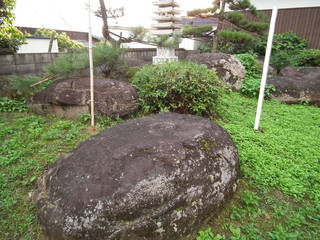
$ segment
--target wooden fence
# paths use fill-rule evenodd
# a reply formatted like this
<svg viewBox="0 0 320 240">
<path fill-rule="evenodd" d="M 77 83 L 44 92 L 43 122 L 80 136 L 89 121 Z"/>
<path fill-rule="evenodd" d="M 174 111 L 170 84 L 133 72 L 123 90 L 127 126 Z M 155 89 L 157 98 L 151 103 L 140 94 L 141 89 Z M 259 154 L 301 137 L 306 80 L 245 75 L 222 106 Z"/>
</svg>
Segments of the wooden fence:
<svg viewBox="0 0 320 240">
<path fill-rule="evenodd" d="M 320 7 L 309 7 L 305 8 L 299 8 L 283 9 L 279 9 L 275 32 L 280 33 L 292 31 L 298 35 L 303 39 L 309 42 L 308 48 L 313 49 L 320 49 Z M 271 17 L 272 10 L 259 10 L 270 18 Z M 247 19 L 251 21 L 259 21 L 255 18 L 252 15 L 247 13 Z"/>
</svg>

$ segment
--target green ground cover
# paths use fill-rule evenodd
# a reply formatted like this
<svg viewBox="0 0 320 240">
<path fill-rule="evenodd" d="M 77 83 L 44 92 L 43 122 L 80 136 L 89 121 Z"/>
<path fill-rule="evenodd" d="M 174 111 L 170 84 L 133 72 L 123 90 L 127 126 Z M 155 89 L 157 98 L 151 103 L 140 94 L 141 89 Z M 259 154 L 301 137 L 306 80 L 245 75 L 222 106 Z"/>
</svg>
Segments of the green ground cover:
<svg viewBox="0 0 320 240">
<path fill-rule="evenodd" d="M 252 128 L 255 116 L 256 100 L 247 98 L 235 93 L 229 93 L 224 99 L 221 107 L 222 117 L 217 122 L 227 129 L 239 149 L 242 175 L 239 188 L 233 200 L 222 210 L 221 214 L 217 219 L 210 221 L 198 235 L 197 240 L 245 239 L 274 239 L 278 240 L 291 239 L 320 239 L 320 117 L 320 108 L 300 105 L 287 105 L 272 101 L 265 101 L 260 133 L 256 132 Z M 65 153 L 73 149 L 82 141 L 117 122 L 102 118 L 97 128 L 94 132 L 85 121 L 85 117 L 77 121 L 68 121 L 63 119 L 47 116 L 37 116 L 26 112 L 23 105 L 0 99 L 0 239 L 7 240 L 40 240 L 40 231 L 35 218 L 35 210 L 28 195 L 35 189 L 37 180 L 42 175 L 49 165 Z"/>
</svg>

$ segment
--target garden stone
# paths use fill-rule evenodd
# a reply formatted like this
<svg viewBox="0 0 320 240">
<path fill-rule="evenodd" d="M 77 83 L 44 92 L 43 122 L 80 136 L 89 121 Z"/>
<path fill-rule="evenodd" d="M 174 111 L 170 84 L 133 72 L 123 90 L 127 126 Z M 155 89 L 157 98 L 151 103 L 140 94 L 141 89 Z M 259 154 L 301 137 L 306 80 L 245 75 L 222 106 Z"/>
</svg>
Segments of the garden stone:
<svg viewBox="0 0 320 240">
<path fill-rule="evenodd" d="M 30 110 L 40 114 L 47 114 L 62 115 L 68 118 L 77 118 L 82 115 L 90 113 L 90 81 L 88 77 L 82 78 L 74 78 L 55 82 L 46 89 L 36 94 L 29 99 L 28 106 Z M 94 80 L 95 88 L 95 105 L 97 113 L 110 117 L 121 116 L 119 117 L 127 116 L 136 112 L 138 108 L 137 94 L 134 88 L 128 83 L 110 79 L 98 78 Z"/>
<path fill-rule="evenodd" d="M 209 69 L 216 71 L 217 75 L 224 81 L 226 85 L 236 90 L 240 90 L 241 86 L 244 81 L 246 72 L 244 67 L 238 59 L 233 56 L 229 54 L 223 53 L 197 53 L 199 54 L 194 54 L 187 56 L 186 61 L 192 61 L 199 64 L 203 64 L 207 65 Z"/>
<path fill-rule="evenodd" d="M 273 94 L 272 98 L 276 99 L 289 104 L 294 104 L 304 102 L 319 106 L 320 106 L 320 67 L 306 67 L 297 69 L 292 67 L 287 67 L 280 71 L 279 75 L 268 80 L 268 84 L 271 84 L 275 86 L 276 90 Z"/>
<path fill-rule="evenodd" d="M 178 240 L 193 239 L 194 235 L 210 217 L 216 216 L 220 208 L 229 200 L 236 189 L 239 175 L 239 163 L 237 150 L 228 133 L 221 127 L 206 119 L 196 116 L 171 113 L 163 113 L 125 122 L 108 129 L 84 142 L 75 150 L 52 165 L 40 182 L 38 189 L 33 198 L 36 203 L 38 218 L 47 239 L 52 240 Z"/>
</svg>

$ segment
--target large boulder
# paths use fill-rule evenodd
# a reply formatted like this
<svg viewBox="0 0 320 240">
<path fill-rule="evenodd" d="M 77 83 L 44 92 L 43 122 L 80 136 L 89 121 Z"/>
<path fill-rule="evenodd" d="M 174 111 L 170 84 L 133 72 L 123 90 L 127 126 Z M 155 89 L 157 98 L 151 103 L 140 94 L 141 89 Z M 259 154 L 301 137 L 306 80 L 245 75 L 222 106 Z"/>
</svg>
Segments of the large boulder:
<svg viewBox="0 0 320 240">
<path fill-rule="evenodd" d="M 53 240 L 181 240 L 190 239 L 208 218 L 217 215 L 218 211 L 231 196 L 237 187 L 237 180 L 239 176 L 239 163 L 237 150 L 227 132 L 221 127 L 206 119 L 190 115 L 183 115 L 172 113 L 163 113 L 125 122 L 106 130 L 84 142 L 75 150 L 55 163 L 44 176 L 34 197 L 37 209 L 37 215 L 45 233 L 46 239 Z"/>
<path fill-rule="evenodd" d="M 233 56 L 229 54 L 223 53 L 217 52 L 219 53 L 204 53 L 192 54 L 186 57 L 186 61 L 192 61 L 199 64 L 204 64 L 208 66 L 208 68 L 213 70 L 217 72 L 217 74 L 227 85 L 236 90 L 239 90 L 244 81 L 246 72 L 244 67 L 238 59 Z"/>
<path fill-rule="evenodd" d="M 320 67 L 307 67 L 298 69 L 290 67 L 286 67 L 281 71 L 279 75 L 272 78 L 268 80 L 268 84 L 271 84 L 275 86 L 276 90 L 272 98 L 279 100 L 286 103 L 292 104 L 304 102 L 320 106 Z"/>
<path fill-rule="evenodd" d="M 37 93 L 29 99 L 28 106 L 30 110 L 40 114 L 44 114 L 48 113 L 56 115 L 62 115 L 68 118 L 76 118 L 82 115 L 90 112 L 90 81 L 88 77 L 82 78 L 74 78 L 55 82 L 46 89 Z M 95 105 L 97 113 L 111 117 L 120 116 L 120 117 L 129 115 L 135 113 L 138 109 L 138 103 L 136 90 L 128 83 L 110 79 L 96 78 L 94 82 Z"/>
</svg>

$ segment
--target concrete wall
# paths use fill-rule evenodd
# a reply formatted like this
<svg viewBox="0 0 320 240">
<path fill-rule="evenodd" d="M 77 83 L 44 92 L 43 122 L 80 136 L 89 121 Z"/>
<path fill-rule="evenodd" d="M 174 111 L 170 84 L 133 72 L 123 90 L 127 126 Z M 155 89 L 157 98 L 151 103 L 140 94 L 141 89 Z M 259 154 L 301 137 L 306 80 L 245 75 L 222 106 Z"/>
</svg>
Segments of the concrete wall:
<svg viewBox="0 0 320 240">
<path fill-rule="evenodd" d="M 135 65 L 139 65 L 139 66 L 152 63 L 152 59 L 155 55 L 156 57 L 156 48 L 142 48 L 138 49 L 128 49 L 126 53 L 124 55 L 125 59 L 127 59 L 129 63 L 130 64 Z M 199 52 L 197 51 L 191 51 L 183 49 L 176 49 L 176 54 L 179 58 L 181 60 L 185 59 L 187 55 L 192 54 L 190 53 Z"/>
<path fill-rule="evenodd" d="M 32 54 L 26 54 L 4 55 L 0 55 L 0 75 L 7 75 L 16 74 L 20 75 L 29 74 L 37 74 L 41 72 L 43 68 L 53 61 L 56 57 L 66 53 L 34 53 Z M 146 48 L 144 49 L 128 49 L 126 53 L 124 54 L 124 58 L 128 60 L 129 64 L 141 66 L 147 64 L 151 64 L 153 56 L 156 56 L 156 48 Z M 196 51 L 187 51 L 183 49 L 176 49 L 176 55 L 181 59 L 185 59 L 188 54 L 195 52 Z"/>
<path fill-rule="evenodd" d="M 50 40 L 50 38 L 27 38 L 26 40 L 26 44 L 21 45 L 18 51 L 18 54 L 23 53 L 47 53 L 49 48 Z M 57 39 L 54 39 L 52 47 L 52 53 L 57 53 L 59 52 Z"/>
<path fill-rule="evenodd" d="M 43 67 L 47 66 L 50 63 L 57 57 L 61 54 L 65 54 L 63 53 L 35 53 L 33 54 L 26 54 L 4 55 L 0 55 L 0 75 L 23 74 L 36 74 L 42 71 Z"/>
</svg>

